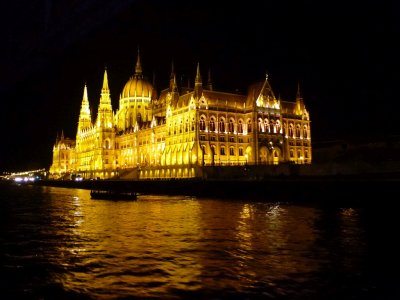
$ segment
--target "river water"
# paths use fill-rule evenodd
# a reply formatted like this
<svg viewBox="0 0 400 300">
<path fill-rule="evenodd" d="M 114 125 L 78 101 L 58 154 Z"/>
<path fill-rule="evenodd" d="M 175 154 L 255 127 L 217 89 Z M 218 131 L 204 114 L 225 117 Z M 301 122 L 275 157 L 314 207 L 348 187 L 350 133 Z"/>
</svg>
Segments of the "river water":
<svg viewBox="0 0 400 300">
<path fill-rule="evenodd" d="M 0 189 L 1 229 L 1 299 L 400 299 L 400 283 L 397 275 L 398 249 L 395 242 L 398 235 L 391 218 L 397 215 L 392 209 L 379 207 L 319 207 L 315 205 L 297 204 L 270 199 L 260 200 L 199 199 L 182 196 L 139 196 L 137 201 L 121 201 L 91 200 L 88 190 L 1 184 Z"/>
</svg>

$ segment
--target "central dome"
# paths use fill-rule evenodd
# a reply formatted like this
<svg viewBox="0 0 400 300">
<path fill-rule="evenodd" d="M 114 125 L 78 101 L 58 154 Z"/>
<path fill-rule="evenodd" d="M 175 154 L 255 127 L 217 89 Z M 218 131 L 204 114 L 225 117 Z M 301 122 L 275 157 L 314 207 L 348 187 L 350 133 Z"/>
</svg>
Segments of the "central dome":
<svg viewBox="0 0 400 300">
<path fill-rule="evenodd" d="M 138 51 L 137 63 L 136 61 L 135 73 L 134 76 L 130 78 L 128 82 L 125 85 L 122 94 L 122 98 L 135 97 L 151 97 L 153 89 L 153 86 L 147 80 L 143 79 L 142 70 L 139 53 Z"/>
<path fill-rule="evenodd" d="M 130 78 L 128 82 L 126 83 L 122 93 L 122 98 L 135 97 L 151 97 L 152 93 L 153 87 L 149 82 L 136 74 L 135 75 L 135 76 Z"/>
</svg>

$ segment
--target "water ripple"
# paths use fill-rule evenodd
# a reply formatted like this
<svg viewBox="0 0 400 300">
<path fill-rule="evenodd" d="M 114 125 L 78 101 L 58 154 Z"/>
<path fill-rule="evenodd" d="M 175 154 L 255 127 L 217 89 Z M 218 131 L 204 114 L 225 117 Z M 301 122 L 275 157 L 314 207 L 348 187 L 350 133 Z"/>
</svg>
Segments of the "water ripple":
<svg viewBox="0 0 400 300">
<path fill-rule="evenodd" d="M 372 292 L 370 281 L 375 279 L 375 286 L 382 287 L 382 282 L 365 271 L 371 251 L 368 247 L 370 232 L 365 224 L 365 216 L 362 210 L 353 208 L 330 210 L 280 203 L 202 199 L 180 197 L 144 196 L 133 202 L 94 201 L 90 199 L 89 191 L 57 188 L 33 188 L 6 190 L 2 197 L 2 206 L 5 217 L 2 222 L 1 246 L 3 262 L 2 268 L 4 296 L 11 295 L 27 299 L 258 299 L 341 299 L 363 297 L 367 291 Z"/>
</svg>

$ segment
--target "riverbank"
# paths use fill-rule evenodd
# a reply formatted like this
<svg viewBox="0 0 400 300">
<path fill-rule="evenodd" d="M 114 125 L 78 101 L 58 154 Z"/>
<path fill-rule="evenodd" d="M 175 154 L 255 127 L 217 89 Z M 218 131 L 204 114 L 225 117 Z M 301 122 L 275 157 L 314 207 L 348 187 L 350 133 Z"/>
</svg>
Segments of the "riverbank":
<svg viewBox="0 0 400 300">
<path fill-rule="evenodd" d="M 182 195 L 200 197 L 212 197 L 236 199 L 248 199 L 276 201 L 306 202 L 324 204 L 347 205 L 363 205 L 390 199 L 395 193 L 400 180 L 399 174 L 385 174 L 346 176 L 287 176 L 264 178 L 260 180 L 253 180 L 217 179 L 213 180 L 191 179 L 149 180 L 85 180 L 81 181 L 61 180 L 43 180 L 32 183 L 33 185 L 96 190 L 104 190 L 133 192 L 141 194 L 176 195 Z"/>
</svg>

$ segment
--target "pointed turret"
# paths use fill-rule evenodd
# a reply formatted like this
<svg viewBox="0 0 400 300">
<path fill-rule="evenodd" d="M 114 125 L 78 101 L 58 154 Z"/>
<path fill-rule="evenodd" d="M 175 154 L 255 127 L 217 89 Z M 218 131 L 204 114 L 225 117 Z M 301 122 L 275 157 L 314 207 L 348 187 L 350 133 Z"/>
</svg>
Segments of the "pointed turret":
<svg viewBox="0 0 400 300">
<path fill-rule="evenodd" d="M 105 93 L 109 93 L 108 79 L 107 72 L 107 68 L 105 68 L 104 77 L 103 79 L 102 94 Z"/>
<path fill-rule="evenodd" d="M 176 75 L 174 74 L 172 82 L 172 90 L 173 92 L 177 92 L 178 91 L 176 79 Z"/>
<path fill-rule="evenodd" d="M 174 64 L 172 61 L 171 65 L 171 69 L 170 82 L 170 92 L 177 92 L 177 91 L 176 74 L 174 68 Z"/>
<path fill-rule="evenodd" d="M 108 80 L 107 69 L 105 68 L 103 80 L 103 83 L 101 93 L 100 105 L 99 108 L 101 108 L 111 106 L 110 92 L 108 84 Z"/>
<path fill-rule="evenodd" d="M 197 67 L 197 68 L 195 80 L 195 86 L 202 86 L 202 81 L 200 73 L 200 67 L 198 62 Z"/>
<path fill-rule="evenodd" d="M 197 67 L 197 68 L 195 80 L 194 97 L 196 98 L 200 98 L 202 94 L 202 81 L 200 73 L 200 67 L 198 62 Z"/>
<path fill-rule="evenodd" d="M 84 92 L 82 101 L 80 114 L 79 118 L 78 129 L 78 134 L 83 130 L 91 127 L 92 125 L 91 116 L 88 98 L 87 88 L 86 83 L 84 87 Z"/>
<path fill-rule="evenodd" d="M 82 105 L 83 105 L 85 101 L 85 105 L 87 103 L 88 108 L 89 106 L 88 97 L 87 86 L 85 82 L 84 90 L 83 99 Z"/>
<path fill-rule="evenodd" d="M 301 113 L 302 112 L 304 108 L 304 104 L 303 99 L 300 92 L 300 84 L 298 83 L 297 91 L 296 96 L 296 106 L 299 113 Z"/>
<path fill-rule="evenodd" d="M 211 76 L 211 69 L 209 69 L 208 72 L 207 88 L 207 89 L 211 91 L 213 90 Z"/>
<path fill-rule="evenodd" d="M 104 73 L 102 90 L 101 91 L 100 104 L 99 102 L 98 113 L 96 123 L 97 126 L 100 127 L 111 128 L 112 126 L 112 118 L 113 120 L 112 113 L 112 107 L 109 88 L 108 84 L 108 80 L 107 69 L 105 69 Z"/>
<path fill-rule="evenodd" d="M 140 59 L 140 55 L 139 48 L 138 49 L 137 60 L 135 68 L 135 77 L 140 78 L 142 77 L 142 68 Z"/>
<path fill-rule="evenodd" d="M 301 99 L 300 86 L 299 82 L 298 84 L 297 89 L 296 99 Z"/>
<path fill-rule="evenodd" d="M 169 91 L 171 94 L 171 104 L 174 108 L 178 103 L 179 99 L 178 87 L 177 86 L 175 70 L 173 61 L 172 60 L 171 67 L 171 73 L 170 78 Z"/>
</svg>

